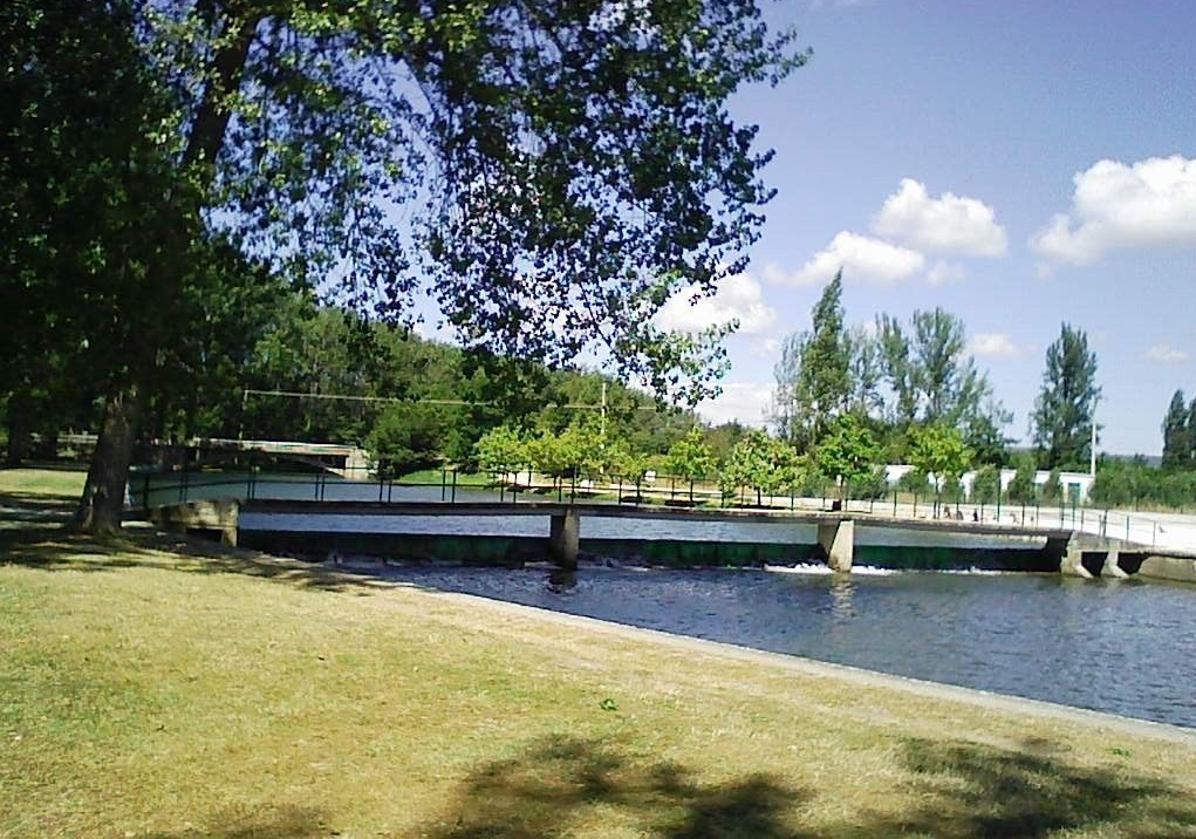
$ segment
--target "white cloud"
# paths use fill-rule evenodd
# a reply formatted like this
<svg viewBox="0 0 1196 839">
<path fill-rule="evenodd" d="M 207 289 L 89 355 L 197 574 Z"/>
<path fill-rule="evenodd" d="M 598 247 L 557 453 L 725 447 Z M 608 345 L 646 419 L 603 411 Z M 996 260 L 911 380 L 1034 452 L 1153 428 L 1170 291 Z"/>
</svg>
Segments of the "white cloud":
<svg viewBox="0 0 1196 839">
<path fill-rule="evenodd" d="M 766 358 L 779 356 L 781 348 L 781 340 L 774 337 L 768 337 L 756 341 L 752 346 L 751 350 L 754 356 Z"/>
<path fill-rule="evenodd" d="M 873 224 L 873 231 L 879 235 L 898 240 L 921 251 L 989 257 L 1003 256 L 1007 250 L 1007 238 L 1004 229 L 996 222 L 994 209 L 977 199 L 944 192 L 938 199 L 930 197 L 924 184 L 908 177 L 901 181 L 898 191 L 888 197 Z"/>
<path fill-rule="evenodd" d="M 1031 246 L 1047 259 L 1078 265 L 1091 263 L 1113 249 L 1172 246 L 1196 247 L 1196 160 L 1175 155 L 1167 158 L 1151 158 L 1128 165 L 1118 161 L 1102 160 L 1073 177 L 1075 189 L 1070 213 L 1055 215 L 1050 224 L 1032 238 Z"/>
<path fill-rule="evenodd" d="M 776 322 L 777 311 L 765 301 L 760 283 L 748 274 L 736 274 L 724 279 L 714 295 L 691 302 L 695 291 L 693 287 L 683 289 L 670 298 L 656 315 L 656 324 L 664 329 L 687 332 L 696 332 L 711 326 L 724 324 L 734 319 L 740 322 L 739 334 L 757 335 L 766 331 Z"/>
<path fill-rule="evenodd" d="M 1188 352 L 1174 348 L 1167 344 L 1161 343 L 1151 347 L 1147 354 L 1148 359 L 1159 363 L 1170 364 L 1187 362 L 1191 357 Z"/>
<path fill-rule="evenodd" d="M 700 403 L 697 408 L 698 413 L 710 423 L 720 424 L 736 420 L 746 425 L 761 426 L 765 424 L 765 410 L 772 396 L 773 384 L 741 382 L 727 382 L 722 384 L 722 393 L 714 399 Z"/>
<path fill-rule="evenodd" d="M 1007 333 L 993 332 L 989 333 L 978 333 L 972 339 L 969 346 L 969 350 L 973 355 L 983 358 L 1016 358 L 1025 354 L 1025 348 L 1018 346 Z"/>
<path fill-rule="evenodd" d="M 765 277 L 773 282 L 801 285 L 819 284 L 830 280 L 838 270 L 842 269 L 845 281 L 866 281 L 881 284 L 891 284 L 908 278 L 923 270 L 925 259 L 922 253 L 847 231 L 840 231 L 826 248 L 819 252 L 795 273 L 787 274 L 771 265 L 765 269 Z"/>
<path fill-rule="evenodd" d="M 957 264 L 938 260 L 927 273 L 927 281 L 932 285 L 942 285 L 962 281 L 965 276 L 964 268 Z"/>
</svg>

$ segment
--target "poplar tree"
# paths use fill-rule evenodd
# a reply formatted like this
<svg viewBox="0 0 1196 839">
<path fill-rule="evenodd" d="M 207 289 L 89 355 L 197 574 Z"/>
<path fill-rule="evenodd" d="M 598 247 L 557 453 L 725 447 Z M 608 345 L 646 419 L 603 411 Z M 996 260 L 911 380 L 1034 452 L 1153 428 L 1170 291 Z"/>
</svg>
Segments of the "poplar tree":
<svg viewBox="0 0 1196 839">
<path fill-rule="evenodd" d="M 1190 465 L 1192 457 L 1192 428 L 1189 423 L 1189 408 L 1182 390 L 1177 390 L 1173 396 L 1162 426 L 1163 438 L 1162 467 L 1167 468 L 1184 468 Z"/>
<path fill-rule="evenodd" d="M 966 342 L 964 324 L 960 318 L 937 307 L 932 311 L 915 311 L 912 320 L 912 381 L 921 403 L 921 419 L 928 424 L 942 423 L 954 426 L 978 410 L 983 398 L 989 394 L 989 387 L 985 376 L 977 370 L 973 358 L 965 354 Z"/>
<path fill-rule="evenodd" d="M 1086 333 L 1063 323 L 1058 339 L 1047 349 L 1042 384 L 1033 415 L 1034 439 L 1042 469 L 1084 469 L 1088 467 L 1095 405 L 1101 391 L 1096 383 L 1097 361 L 1095 353 L 1089 350 Z"/>
<path fill-rule="evenodd" d="M 778 412 L 782 434 L 802 447 L 811 447 L 823 436 L 833 418 L 847 408 L 852 392 L 852 382 L 850 374 L 850 347 L 844 327 L 844 313 L 842 303 L 842 274 L 841 270 L 823 290 L 811 313 L 812 325 L 809 331 L 790 336 L 784 345 L 781 363 L 776 367 Z"/>
</svg>

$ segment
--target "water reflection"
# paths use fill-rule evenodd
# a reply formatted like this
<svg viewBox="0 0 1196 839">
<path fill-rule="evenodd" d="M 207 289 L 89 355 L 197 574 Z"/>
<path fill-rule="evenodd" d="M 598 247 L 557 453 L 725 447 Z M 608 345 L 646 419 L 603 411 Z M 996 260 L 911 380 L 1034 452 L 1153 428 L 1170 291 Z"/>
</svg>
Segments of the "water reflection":
<svg viewBox="0 0 1196 839">
<path fill-rule="evenodd" d="M 843 620 L 856 616 L 853 607 L 853 596 L 855 589 L 854 581 L 848 576 L 840 574 L 836 574 L 831 577 L 829 593 L 831 602 L 831 614 L 833 618 Z"/>
<path fill-rule="evenodd" d="M 546 584 L 546 588 L 554 594 L 566 594 L 575 589 L 578 583 L 578 576 L 576 571 L 570 570 L 566 570 L 554 568 L 549 571 Z"/>
</svg>

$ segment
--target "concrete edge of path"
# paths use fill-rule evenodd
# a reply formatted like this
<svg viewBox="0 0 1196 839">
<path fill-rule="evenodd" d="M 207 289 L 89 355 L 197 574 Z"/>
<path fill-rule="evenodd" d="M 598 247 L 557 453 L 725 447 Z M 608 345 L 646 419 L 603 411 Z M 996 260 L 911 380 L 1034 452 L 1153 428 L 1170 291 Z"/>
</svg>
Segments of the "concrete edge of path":
<svg viewBox="0 0 1196 839">
<path fill-rule="evenodd" d="M 432 596 L 467 603 L 474 607 L 482 605 L 492 610 L 627 639 L 667 646 L 682 651 L 766 665 L 808 676 L 831 678 L 866 687 L 888 689 L 925 698 L 950 701 L 1011 714 L 1024 714 L 1043 719 L 1053 719 L 1114 730 L 1119 733 L 1166 741 L 1196 748 L 1196 730 L 1174 725 L 1060 704 L 879 672 L 866 669 L 676 634 L 457 592 L 428 592 Z"/>
</svg>

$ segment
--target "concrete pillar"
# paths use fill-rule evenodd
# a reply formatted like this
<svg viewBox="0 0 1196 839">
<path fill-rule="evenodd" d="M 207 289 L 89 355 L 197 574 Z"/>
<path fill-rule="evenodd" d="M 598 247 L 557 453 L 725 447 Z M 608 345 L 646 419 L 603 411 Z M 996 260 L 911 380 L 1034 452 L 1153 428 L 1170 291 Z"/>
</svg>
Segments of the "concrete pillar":
<svg viewBox="0 0 1196 839">
<path fill-rule="evenodd" d="M 1077 540 L 1073 538 L 1069 542 L 1061 557 L 1059 569 L 1061 574 L 1065 576 L 1074 576 L 1086 579 L 1092 579 L 1093 575 L 1083 566 L 1082 561 L 1083 552 Z"/>
<path fill-rule="evenodd" d="M 1125 578 L 1129 576 L 1119 565 L 1119 550 L 1116 548 L 1110 548 L 1105 556 L 1100 573 L 1101 578 Z"/>
<path fill-rule="evenodd" d="M 853 564 L 854 544 L 854 521 L 849 519 L 821 521 L 818 526 L 818 542 L 825 553 L 828 566 L 835 572 L 850 573 Z"/>
<path fill-rule="evenodd" d="M 568 509 L 561 513 L 552 515 L 550 522 L 549 550 L 549 560 L 562 569 L 571 570 L 576 569 L 579 549 L 579 515 L 575 509 Z"/>
</svg>

